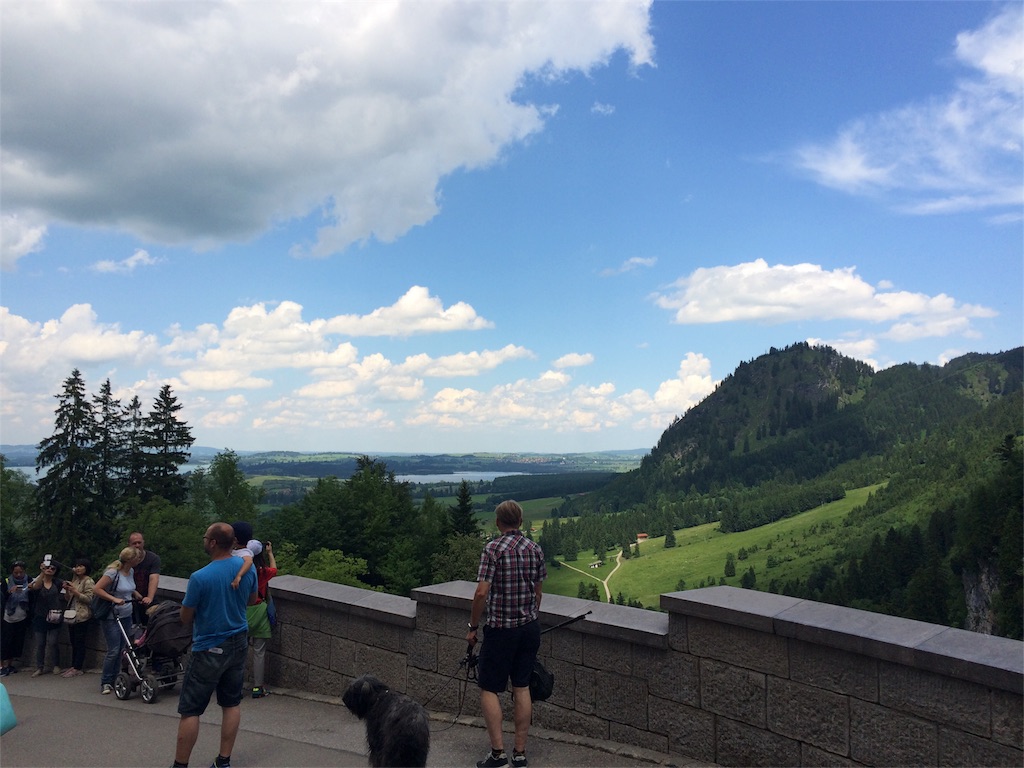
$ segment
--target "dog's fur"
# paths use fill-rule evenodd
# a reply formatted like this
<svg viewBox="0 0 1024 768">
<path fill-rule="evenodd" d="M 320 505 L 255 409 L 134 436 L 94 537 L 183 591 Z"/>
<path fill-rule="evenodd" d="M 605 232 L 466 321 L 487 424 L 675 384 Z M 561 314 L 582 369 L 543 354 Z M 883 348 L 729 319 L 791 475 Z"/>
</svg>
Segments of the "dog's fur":
<svg viewBox="0 0 1024 768">
<path fill-rule="evenodd" d="M 366 721 L 366 737 L 369 748 L 369 765 L 375 768 L 422 767 L 426 765 L 430 736 L 428 715 L 421 704 L 406 695 L 390 691 L 386 685 L 372 675 L 365 675 L 353 681 L 343 695 L 343 703 L 358 719 Z"/>
</svg>

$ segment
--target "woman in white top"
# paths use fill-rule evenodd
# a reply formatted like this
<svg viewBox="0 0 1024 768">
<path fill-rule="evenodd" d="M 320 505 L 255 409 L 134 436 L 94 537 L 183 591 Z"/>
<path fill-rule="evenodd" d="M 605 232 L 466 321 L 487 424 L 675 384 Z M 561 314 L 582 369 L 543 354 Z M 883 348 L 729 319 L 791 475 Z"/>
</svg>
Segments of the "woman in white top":
<svg viewBox="0 0 1024 768">
<path fill-rule="evenodd" d="M 101 599 L 113 603 L 112 610 L 105 620 L 100 621 L 106 641 L 107 649 L 103 666 L 101 682 L 101 694 L 110 694 L 113 690 L 113 683 L 120 669 L 121 653 L 125 643 L 125 637 L 131 632 L 132 608 L 132 599 L 141 600 L 142 596 L 135 588 L 133 566 L 141 562 L 142 554 L 133 547 L 126 547 L 120 551 L 119 559 L 107 566 L 102 576 L 94 587 L 94 594 Z M 118 624 L 124 629 L 123 635 Z"/>
</svg>

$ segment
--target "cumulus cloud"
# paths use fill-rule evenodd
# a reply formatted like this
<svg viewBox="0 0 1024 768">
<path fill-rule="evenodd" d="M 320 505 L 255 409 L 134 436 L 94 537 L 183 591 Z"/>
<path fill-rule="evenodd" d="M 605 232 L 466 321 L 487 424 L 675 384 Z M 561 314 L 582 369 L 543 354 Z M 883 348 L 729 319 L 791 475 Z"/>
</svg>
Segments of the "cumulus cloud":
<svg viewBox="0 0 1024 768">
<path fill-rule="evenodd" d="M 594 356 L 590 353 L 570 353 L 560 357 L 554 361 L 553 366 L 559 369 L 573 367 L 580 367 L 589 365 L 594 362 Z"/>
<path fill-rule="evenodd" d="M 430 296 L 428 288 L 413 285 L 393 306 L 379 308 L 366 315 L 339 315 L 327 321 L 327 331 L 350 336 L 388 336 L 403 337 L 417 334 L 493 328 L 493 323 L 477 315 L 472 306 L 461 301 L 445 309 L 439 298 Z"/>
<path fill-rule="evenodd" d="M 6 3 L 0 41 L 4 51 L 3 144 L 4 214 L 33 224 L 5 231 L 3 262 L 6 266 L 38 247 L 48 222 L 119 229 L 151 242 L 209 245 L 253 238 L 275 223 L 309 215 L 323 216 L 315 241 L 294 244 L 297 255 L 327 256 L 370 237 L 389 242 L 438 214 L 439 183 L 452 172 L 483 168 L 497 161 L 506 149 L 540 132 L 557 106 L 524 102 L 520 86 L 528 77 L 540 82 L 605 65 L 616 51 L 625 51 L 635 67 L 653 63 L 648 0 L 530 3 L 421 2 L 179 3 L 130 4 L 82 0 L 74 2 Z"/>
<path fill-rule="evenodd" d="M 160 259 L 153 257 L 144 249 L 138 249 L 129 257 L 120 261 L 108 260 L 102 260 L 94 263 L 90 268 L 94 271 L 102 273 L 112 273 L 129 274 L 139 267 L 150 266 L 160 263 Z"/>
<path fill-rule="evenodd" d="M 599 102 L 595 102 L 591 108 L 591 113 L 603 116 L 609 116 L 615 113 L 615 109 L 614 105 L 607 104 Z"/>
<path fill-rule="evenodd" d="M 13 270 L 18 260 L 22 257 L 42 249 L 46 229 L 45 222 L 32 220 L 36 218 L 29 214 L 5 214 L 0 217 L 0 269 L 7 271 Z"/>
<path fill-rule="evenodd" d="M 1019 221 L 1019 211 L 1024 199 L 1021 123 L 1024 119 L 1024 10 L 1019 3 L 1010 4 L 980 29 L 963 32 L 957 36 L 955 53 L 960 62 L 971 69 L 971 75 L 956 82 L 951 92 L 927 101 L 906 105 L 882 114 L 862 117 L 841 128 L 834 140 L 802 146 L 794 152 L 794 164 L 823 185 L 854 194 L 882 195 L 902 211 L 918 214 L 933 214 L 1013 208 L 1012 221 Z"/>
<path fill-rule="evenodd" d="M 403 371 L 429 377 L 449 377 L 476 376 L 512 360 L 536 357 L 531 351 L 523 347 L 509 344 L 499 350 L 485 350 L 478 352 L 461 353 L 433 358 L 426 354 L 421 354 L 408 357 L 399 368 Z"/>
<path fill-rule="evenodd" d="M 698 269 L 673 283 L 668 290 L 653 296 L 657 306 L 674 311 L 675 323 L 690 324 L 754 321 L 776 323 L 806 320 L 853 320 L 872 323 L 894 322 L 887 335 L 896 340 L 969 332 L 971 318 L 992 318 L 998 313 L 984 306 L 960 303 L 945 294 L 933 296 L 871 286 L 856 274 L 854 266 L 828 271 L 815 264 L 778 265 L 770 266 L 761 258 L 749 263 Z"/>
</svg>

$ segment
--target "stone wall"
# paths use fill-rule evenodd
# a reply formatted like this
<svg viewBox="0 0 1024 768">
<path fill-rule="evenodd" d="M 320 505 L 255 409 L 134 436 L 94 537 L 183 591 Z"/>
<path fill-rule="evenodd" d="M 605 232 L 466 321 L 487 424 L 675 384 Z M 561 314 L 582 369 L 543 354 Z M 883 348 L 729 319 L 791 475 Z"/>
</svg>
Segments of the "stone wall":
<svg viewBox="0 0 1024 768">
<path fill-rule="evenodd" d="M 661 595 L 662 613 L 552 595 L 544 597 L 541 619 L 547 628 L 590 611 L 584 619 L 542 634 L 541 659 L 556 677 L 554 695 L 534 707 L 534 724 L 579 736 L 618 742 L 722 765 L 911 765 L 964 766 L 1023 765 L 1024 643 L 831 605 L 731 587 L 713 587 Z M 268 684 L 338 697 L 352 678 L 368 672 L 427 704 L 432 711 L 480 715 L 476 686 L 466 682 L 466 629 L 474 583 L 461 581 L 419 588 L 410 599 L 284 575 L 271 582 L 280 621 L 268 650 Z M 186 581 L 163 576 L 161 594 L 180 601 Z"/>
</svg>

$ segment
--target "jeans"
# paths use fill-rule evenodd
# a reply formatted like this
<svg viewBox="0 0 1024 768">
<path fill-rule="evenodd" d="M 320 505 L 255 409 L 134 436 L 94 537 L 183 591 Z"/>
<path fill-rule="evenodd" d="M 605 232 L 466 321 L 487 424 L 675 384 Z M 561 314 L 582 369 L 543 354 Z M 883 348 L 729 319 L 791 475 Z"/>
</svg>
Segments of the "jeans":
<svg viewBox="0 0 1024 768">
<path fill-rule="evenodd" d="M 58 642 L 60 625 L 58 624 L 44 630 L 36 630 L 36 665 L 37 669 L 44 669 L 46 657 L 53 658 L 53 666 L 59 666 L 59 653 Z"/>
<path fill-rule="evenodd" d="M 252 667 L 253 675 L 253 683 L 254 687 L 263 687 L 265 676 L 265 652 L 268 641 L 268 638 L 252 638 L 253 650 L 253 663 Z"/>
<path fill-rule="evenodd" d="M 121 668 L 121 651 L 125 645 L 125 641 L 121 631 L 118 626 L 119 622 L 125 633 L 131 632 L 131 615 L 121 619 L 110 619 L 101 621 L 107 649 L 103 665 L 101 685 L 112 685 Z"/>
<path fill-rule="evenodd" d="M 244 630 L 226 639 L 220 646 L 201 651 L 193 651 L 183 678 L 179 696 L 178 713 L 184 717 L 202 716 L 215 690 L 218 705 L 223 708 L 239 707 L 242 697 L 245 663 L 248 650 L 247 634 Z"/>
<path fill-rule="evenodd" d="M 88 630 L 91 625 L 90 621 L 68 625 L 69 639 L 72 651 L 72 660 L 71 664 L 72 668 L 83 671 L 87 647 L 87 638 Z"/>
</svg>

